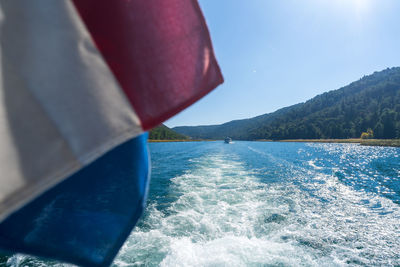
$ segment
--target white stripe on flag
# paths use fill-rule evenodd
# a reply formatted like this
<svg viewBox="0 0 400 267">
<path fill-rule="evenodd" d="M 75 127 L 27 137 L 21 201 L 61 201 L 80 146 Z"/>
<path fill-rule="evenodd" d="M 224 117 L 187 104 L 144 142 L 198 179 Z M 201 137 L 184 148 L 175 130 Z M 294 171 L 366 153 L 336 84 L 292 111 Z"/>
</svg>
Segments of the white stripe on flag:
<svg viewBox="0 0 400 267">
<path fill-rule="evenodd" d="M 0 2 L 0 54 L 1 58 L 0 73 L 0 148 L 0 221 L 20 206 L 97 158 L 112 148 L 141 133 L 142 129 L 138 118 L 92 40 L 75 9 L 70 1 L 37 0 L 33 1 L 14 0 Z"/>
</svg>

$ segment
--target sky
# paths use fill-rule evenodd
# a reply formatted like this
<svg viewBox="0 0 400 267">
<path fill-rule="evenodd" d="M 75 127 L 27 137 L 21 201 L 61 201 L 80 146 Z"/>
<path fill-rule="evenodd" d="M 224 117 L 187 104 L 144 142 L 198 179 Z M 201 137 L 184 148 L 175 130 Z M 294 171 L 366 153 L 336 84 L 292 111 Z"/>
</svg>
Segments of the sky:
<svg viewBox="0 0 400 267">
<path fill-rule="evenodd" d="M 199 2 L 209 27 L 215 53 L 224 76 L 225 82 L 199 101 L 166 122 L 168 127 L 219 124 L 233 120 L 248 118 L 272 112 L 278 109 L 305 101 L 321 93 L 340 88 L 369 74 L 390 67 L 400 66 L 400 0 L 200 0 Z"/>
</svg>

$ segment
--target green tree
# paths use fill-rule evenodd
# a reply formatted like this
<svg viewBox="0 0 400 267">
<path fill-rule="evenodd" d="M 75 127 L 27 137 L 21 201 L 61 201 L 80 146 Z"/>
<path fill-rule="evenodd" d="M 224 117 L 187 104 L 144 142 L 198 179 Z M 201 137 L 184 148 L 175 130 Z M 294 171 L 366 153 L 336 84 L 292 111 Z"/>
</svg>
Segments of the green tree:
<svg viewBox="0 0 400 267">
<path fill-rule="evenodd" d="M 361 135 L 361 139 L 372 139 L 374 136 L 373 131 L 370 127 L 369 129 L 368 127 L 367 132 L 363 132 Z"/>
</svg>

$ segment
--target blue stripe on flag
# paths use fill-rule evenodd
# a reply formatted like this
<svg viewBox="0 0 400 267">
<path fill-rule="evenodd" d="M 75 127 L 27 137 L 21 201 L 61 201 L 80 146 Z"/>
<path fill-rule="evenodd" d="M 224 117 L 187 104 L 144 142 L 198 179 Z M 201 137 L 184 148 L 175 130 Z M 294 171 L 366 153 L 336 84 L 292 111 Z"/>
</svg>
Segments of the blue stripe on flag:
<svg viewBox="0 0 400 267">
<path fill-rule="evenodd" d="M 143 212 L 149 180 L 149 161 L 147 147 L 147 134 L 143 134 L 115 148 L 94 162 L 46 192 L 10 216 L 0 224 L 0 249 L 10 252 L 19 252 L 40 255 L 44 257 L 54 258 L 81 265 L 96 266 L 109 265 Z"/>
</svg>

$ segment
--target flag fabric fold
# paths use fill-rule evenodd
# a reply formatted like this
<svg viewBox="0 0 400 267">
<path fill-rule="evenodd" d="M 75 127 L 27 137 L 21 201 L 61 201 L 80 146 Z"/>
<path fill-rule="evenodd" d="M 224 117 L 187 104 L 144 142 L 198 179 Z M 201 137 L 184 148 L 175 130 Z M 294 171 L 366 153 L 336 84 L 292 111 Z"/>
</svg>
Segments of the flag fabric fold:
<svg viewBox="0 0 400 267">
<path fill-rule="evenodd" d="M 148 181 L 148 157 L 144 132 L 174 115 L 212 90 L 223 81 L 212 47 L 208 31 L 198 4 L 195 0 L 110 1 L 102 0 L 68 1 L 36 0 L 1 0 L 0 8 L 0 148 L 0 250 L 29 253 L 62 260 L 82 265 L 101 266 L 109 264 L 143 211 Z"/>
<path fill-rule="evenodd" d="M 73 0 L 96 45 L 101 52 L 128 98 L 134 107 L 142 123 L 143 128 L 147 130 L 159 124 L 196 101 L 222 82 L 222 77 L 214 55 L 207 27 L 197 1 L 191 0 L 171 0 L 165 1 L 159 0 L 143 1 Z"/>
</svg>

